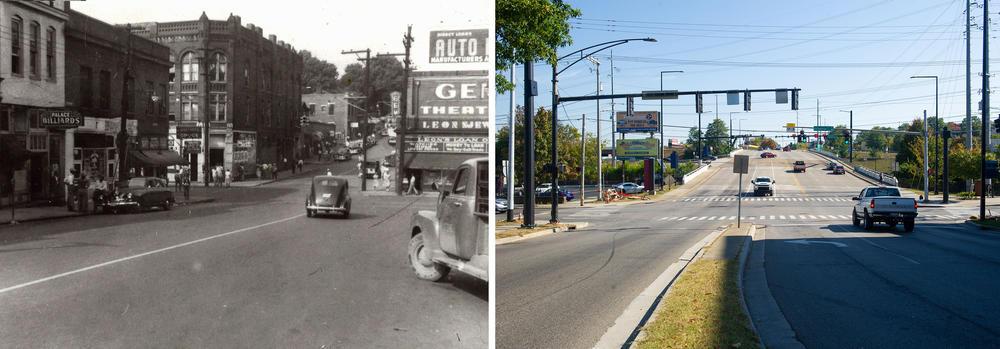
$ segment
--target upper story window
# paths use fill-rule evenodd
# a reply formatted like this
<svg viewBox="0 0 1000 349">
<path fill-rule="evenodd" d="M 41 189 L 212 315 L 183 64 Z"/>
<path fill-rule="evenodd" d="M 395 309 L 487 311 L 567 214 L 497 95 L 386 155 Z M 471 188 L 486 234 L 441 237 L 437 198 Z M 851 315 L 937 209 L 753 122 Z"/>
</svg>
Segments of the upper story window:
<svg viewBox="0 0 1000 349">
<path fill-rule="evenodd" d="M 99 91 L 100 95 L 99 98 L 100 108 L 105 110 L 110 109 L 110 72 L 105 70 L 101 70 L 99 74 Z"/>
<path fill-rule="evenodd" d="M 198 72 L 199 68 L 198 63 L 193 52 L 186 52 L 182 57 L 181 64 L 182 62 L 182 81 L 198 81 Z"/>
<path fill-rule="evenodd" d="M 33 21 L 30 25 L 29 50 L 29 71 L 32 77 L 38 77 L 40 73 L 39 64 L 39 51 L 40 29 L 39 23 Z"/>
<path fill-rule="evenodd" d="M 169 55 L 170 68 L 169 69 L 169 82 L 173 82 L 175 81 L 176 69 L 176 57 L 172 51 Z"/>
<path fill-rule="evenodd" d="M 92 101 L 93 89 L 93 81 L 92 68 L 85 66 L 80 66 L 79 90 L 81 107 L 86 108 L 91 108 L 93 105 Z"/>
<path fill-rule="evenodd" d="M 11 17 L 11 24 L 10 28 L 11 32 L 11 72 L 14 74 L 23 74 L 21 42 L 22 38 L 21 34 L 22 32 L 22 19 L 17 16 Z"/>
<path fill-rule="evenodd" d="M 45 58 L 46 66 L 47 78 L 52 80 L 56 79 L 55 47 L 55 29 L 52 27 L 48 27 L 46 33 L 46 60 Z"/>
<path fill-rule="evenodd" d="M 227 60 L 226 56 L 220 53 L 215 53 L 212 57 L 208 72 L 210 81 L 219 82 L 226 82 L 227 64 Z"/>
</svg>

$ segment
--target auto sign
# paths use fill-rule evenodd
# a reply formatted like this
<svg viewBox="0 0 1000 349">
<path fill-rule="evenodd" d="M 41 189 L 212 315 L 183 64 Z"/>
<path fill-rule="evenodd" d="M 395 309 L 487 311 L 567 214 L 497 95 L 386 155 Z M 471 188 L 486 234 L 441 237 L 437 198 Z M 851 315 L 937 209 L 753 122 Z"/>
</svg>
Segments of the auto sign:
<svg viewBox="0 0 1000 349">
<path fill-rule="evenodd" d="M 63 129 L 76 128 L 82 126 L 84 123 L 83 117 L 80 113 L 73 111 L 44 111 L 40 117 L 41 127 L 53 129 Z"/>
</svg>

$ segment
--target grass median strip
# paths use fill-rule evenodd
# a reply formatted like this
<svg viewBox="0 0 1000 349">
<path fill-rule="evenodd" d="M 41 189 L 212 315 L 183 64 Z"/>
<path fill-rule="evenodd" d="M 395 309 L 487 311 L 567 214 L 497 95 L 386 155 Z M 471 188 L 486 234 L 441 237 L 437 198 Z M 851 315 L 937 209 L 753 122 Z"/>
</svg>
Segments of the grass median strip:
<svg viewBox="0 0 1000 349">
<path fill-rule="evenodd" d="M 534 228 L 528 229 L 521 228 L 504 230 L 498 230 L 495 235 L 496 239 L 526 235 L 531 233 L 543 231 L 561 227 L 568 225 L 564 224 L 558 223 L 560 224 L 545 224 L 539 225 Z"/>
<path fill-rule="evenodd" d="M 728 259 L 699 259 L 691 263 L 672 286 L 657 311 L 655 320 L 643 327 L 646 335 L 638 344 L 638 348 L 724 348 L 757 347 L 760 341 L 750 326 L 749 318 L 743 311 L 737 286 L 739 261 L 737 257 Z"/>
</svg>

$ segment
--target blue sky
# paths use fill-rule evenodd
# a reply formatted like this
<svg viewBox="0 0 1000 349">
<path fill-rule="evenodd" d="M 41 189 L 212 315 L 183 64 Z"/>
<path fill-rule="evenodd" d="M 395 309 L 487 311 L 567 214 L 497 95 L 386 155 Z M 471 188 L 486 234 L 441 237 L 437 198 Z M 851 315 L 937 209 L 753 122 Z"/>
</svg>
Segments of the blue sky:
<svg viewBox="0 0 1000 349">
<path fill-rule="evenodd" d="M 934 116 L 934 79 L 910 79 L 914 75 L 939 75 L 940 116 L 957 123 L 965 116 L 965 1 L 920 0 L 874 1 L 772 1 L 567 1 L 583 12 L 581 17 L 570 20 L 573 46 L 558 49 L 562 55 L 596 43 L 624 38 L 653 37 L 659 42 L 630 42 L 614 48 L 614 93 L 626 93 L 660 89 L 660 70 L 684 70 L 681 74 L 663 74 L 663 89 L 692 90 L 751 89 L 801 87 L 799 113 L 786 104 L 774 104 L 774 94 L 752 94 L 752 111 L 744 114 L 742 105 L 725 105 L 725 96 L 720 94 L 718 109 L 713 94 L 704 98 L 703 126 L 717 115 L 728 123 L 732 111 L 734 129 L 742 120 L 742 129 L 783 130 L 785 123 L 798 121 L 799 126 L 816 126 L 817 100 L 823 125 L 848 124 L 848 113 L 839 110 L 854 110 L 854 128 L 893 127 L 921 115 L 924 109 Z M 559 90 L 562 97 L 595 94 L 596 80 L 593 63 L 583 60 L 559 75 Z M 972 63 L 972 112 L 977 115 L 982 67 L 982 30 L 974 27 L 982 22 L 982 9 L 973 6 Z M 678 99 L 664 101 L 664 125 L 697 126 L 693 95 Z M 581 114 L 588 114 L 588 134 L 596 130 L 596 101 L 564 103 L 560 106 L 560 120 L 580 128 Z M 534 98 L 535 107 L 551 108 L 551 66 L 535 64 L 535 75 L 540 95 Z M 510 94 L 496 95 L 497 128 L 505 127 L 510 110 Z M 601 63 L 602 94 L 611 93 L 609 51 L 594 55 Z M 610 101 L 601 101 L 602 140 L 610 137 Z M 665 138 L 687 139 L 687 128 L 665 128 Z M 636 100 L 636 110 L 659 110 L 659 102 Z M 518 85 L 516 103 L 523 105 L 523 92 Z M 523 68 L 517 67 L 515 81 L 523 81 Z M 997 36 L 998 22 L 990 25 L 991 36 Z M 991 59 L 992 70 L 1000 69 L 999 59 Z M 624 110 L 624 100 L 619 100 L 615 110 Z M 993 57 L 1000 58 L 1000 50 L 994 49 Z M 991 11 L 1000 10 L 1000 3 Z"/>
</svg>

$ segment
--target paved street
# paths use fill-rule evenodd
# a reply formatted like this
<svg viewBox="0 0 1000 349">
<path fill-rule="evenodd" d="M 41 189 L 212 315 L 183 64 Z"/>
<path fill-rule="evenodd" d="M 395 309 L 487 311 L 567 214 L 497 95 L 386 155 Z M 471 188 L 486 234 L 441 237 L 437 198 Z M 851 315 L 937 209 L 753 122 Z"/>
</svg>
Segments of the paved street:
<svg viewBox="0 0 1000 349">
<path fill-rule="evenodd" d="M 890 346 L 896 337 L 877 328 L 883 324 L 866 317 L 895 321 L 894 329 L 947 337 L 967 328 L 964 338 L 996 338 L 996 315 L 985 315 L 998 308 L 995 300 L 985 301 L 985 295 L 997 289 L 995 272 L 978 272 L 998 262 L 984 254 L 999 243 L 989 233 L 971 232 L 959 224 L 977 209 L 971 206 L 921 207 L 915 233 L 904 236 L 901 228 L 861 234 L 895 240 L 891 243 L 873 240 L 848 242 L 849 248 L 784 243 L 789 239 L 856 234 L 849 217 L 852 199 L 866 183 L 851 175 L 834 175 L 822 169 L 824 160 L 807 152 L 783 152 L 773 159 L 759 159 L 759 152 L 744 152 L 751 157 L 750 175 L 743 175 L 746 187 L 754 176 L 770 176 L 776 180 L 775 197 L 743 197 L 742 219 L 767 227 L 767 277 L 779 305 L 788 312 L 793 329 L 804 328 L 802 340 L 810 347 Z M 560 214 L 564 222 L 587 221 L 592 225 L 586 229 L 497 246 L 497 348 L 540 347 L 592 348 L 627 305 L 689 247 L 719 226 L 735 222 L 737 214 L 737 175 L 732 173 L 730 159 L 717 161 L 704 180 L 679 199 L 633 205 L 577 208 L 567 204 Z M 954 275 L 921 276 L 921 266 L 934 260 L 947 261 L 934 274 L 951 270 Z M 861 250 L 881 256 L 864 261 L 864 268 L 850 255 Z M 810 166 L 805 173 L 792 173 L 791 162 L 802 159 Z M 941 323 L 934 319 L 948 319 L 958 327 L 928 331 Z M 868 334 L 881 336 L 882 340 L 866 340 L 844 335 L 856 331 L 862 339 Z M 967 316 L 955 310 L 983 305 L 979 311 Z M 957 297 L 947 291 L 959 286 L 970 289 L 960 292 L 970 297 Z M 936 288 L 937 292 L 914 292 L 914 287 Z M 910 271 L 891 277 L 881 275 L 902 269 Z M 920 318 L 912 322 L 899 319 L 903 314 Z M 925 304 L 911 309 L 903 305 L 916 302 Z M 896 254 L 920 261 L 919 266 Z M 864 308 L 864 304 L 877 305 L 879 310 Z M 980 244 L 969 251 L 961 246 Z M 880 271 L 875 276 L 867 267 Z M 883 310 L 901 308 L 898 313 Z"/>
<path fill-rule="evenodd" d="M 88 216 L 0 227 L 0 336 L 7 347 L 483 347 L 488 343 L 488 285 L 455 272 L 448 282 L 432 283 L 416 279 L 406 257 L 409 236 L 406 227 L 411 213 L 434 207 L 434 197 L 416 197 L 388 200 L 378 196 L 362 196 L 354 162 L 332 164 L 333 171 L 351 178 L 353 205 L 351 219 L 305 217 L 303 207 L 309 180 L 301 176 L 254 188 L 234 188 L 223 191 L 214 202 L 140 214 Z"/>
</svg>

